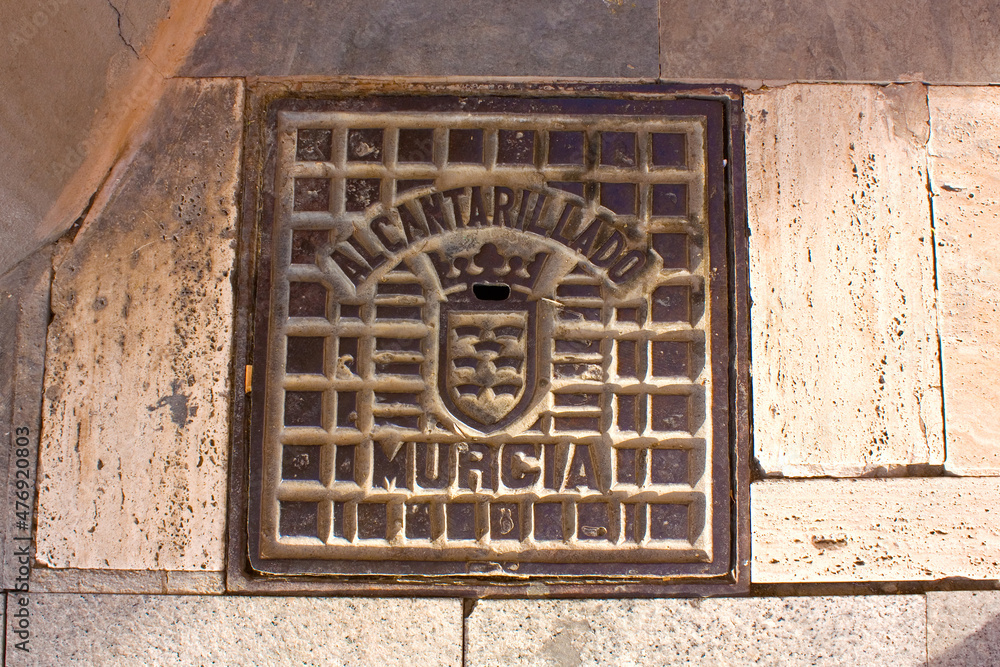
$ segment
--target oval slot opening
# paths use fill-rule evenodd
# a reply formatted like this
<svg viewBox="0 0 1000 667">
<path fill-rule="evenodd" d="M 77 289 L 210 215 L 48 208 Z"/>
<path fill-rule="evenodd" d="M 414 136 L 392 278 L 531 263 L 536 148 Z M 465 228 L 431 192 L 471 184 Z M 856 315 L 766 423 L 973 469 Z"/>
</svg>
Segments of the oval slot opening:
<svg viewBox="0 0 1000 667">
<path fill-rule="evenodd" d="M 501 301 L 505 300 L 509 297 L 511 289 L 508 285 L 500 283 L 475 283 L 473 286 L 473 293 L 477 299 L 488 301 Z"/>
</svg>

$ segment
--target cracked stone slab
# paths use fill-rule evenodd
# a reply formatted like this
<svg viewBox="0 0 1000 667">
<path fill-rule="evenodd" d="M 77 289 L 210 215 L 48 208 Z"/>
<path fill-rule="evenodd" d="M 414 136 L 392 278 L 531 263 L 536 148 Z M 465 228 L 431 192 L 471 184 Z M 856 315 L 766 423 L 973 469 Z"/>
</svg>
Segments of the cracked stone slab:
<svg viewBox="0 0 1000 667">
<path fill-rule="evenodd" d="M 751 580 L 755 583 L 839 582 L 930 580 L 953 577 L 987 580 L 1000 578 L 1000 478 L 943 477 L 841 480 L 767 480 L 751 485 L 751 522 L 753 526 Z"/>
<path fill-rule="evenodd" d="M 849 0 L 801 3 L 778 0 L 759 0 L 751 4 L 730 0 L 661 0 L 661 61 L 663 78 L 709 81 L 757 80 L 866 81 L 919 81 L 965 83 L 1000 81 L 1000 19 L 993 0 L 964 0 L 958 3 L 943 3 L 932 0 L 883 0 L 874 3 Z"/>
<path fill-rule="evenodd" d="M 993 407 L 1000 403 L 1000 388 L 996 370 L 1000 365 L 1000 334 L 997 327 L 1000 299 L 1000 178 L 997 174 L 997 164 L 1000 159 L 1000 129 L 995 121 L 1000 111 L 1000 93 L 996 89 L 976 87 L 930 87 L 929 92 L 931 135 L 929 150 L 937 245 L 938 284 L 941 309 L 941 339 L 947 431 L 947 470 L 964 476 L 1000 475 L 1000 413 Z"/>
<path fill-rule="evenodd" d="M 472 667 L 513 667 L 533 665 L 687 665 L 691 664 L 746 665 L 873 665 L 912 666 L 924 664 L 925 602 L 921 596 L 746 598 L 636 600 L 480 601 L 467 621 L 467 666 Z"/>
<path fill-rule="evenodd" d="M 756 457 L 766 474 L 788 476 L 853 476 L 880 471 L 899 472 L 910 466 L 942 465 L 944 453 L 934 287 L 934 268 L 925 147 L 929 131 L 925 87 L 915 84 L 900 86 L 838 85 L 791 85 L 745 97 L 750 264 L 752 360 Z"/>
<path fill-rule="evenodd" d="M 927 639 L 929 667 L 990 667 L 1000 664 L 1000 591 L 957 591 L 953 592 L 927 592 Z"/>
<path fill-rule="evenodd" d="M 462 663 L 462 602 L 457 599 L 392 599 L 164 596 L 41 594 L 30 595 L 31 633 L 29 654 L 12 648 L 9 626 L 6 665 L 134 665 L 139 655 L 144 665 L 221 664 L 236 666 L 303 665 L 411 665 L 453 667 Z"/>
<path fill-rule="evenodd" d="M 170 4 L 169 0 L 141 0 L 137 2 L 132 0 L 122 3 L 115 3 L 108 0 L 108 5 L 113 11 L 119 37 L 132 53 L 138 57 L 148 43 L 157 24 L 168 12 Z"/>
<path fill-rule="evenodd" d="M 5 156 L 0 167 L 0 205 L 4 218 L 0 230 L 0 274 L 9 270 L 13 265 L 70 227 L 77 214 L 49 217 L 78 167 L 92 157 L 98 145 L 108 141 L 113 131 L 99 110 L 127 77 L 128 69 L 137 62 L 136 52 L 149 45 L 157 26 L 169 8 L 169 0 L 132 0 L 114 3 L 121 6 L 121 23 L 112 4 L 103 0 L 85 5 L 64 0 L 33 4 L 9 3 L 0 6 L 0 25 L 4 26 L 5 65 L 0 72 L 0 117 L 4 118 L 4 131 L 0 137 L 0 151 Z"/>
<path fill-rule="evenodd" d="M 655 78 L 658 74 L 657 4 L 655 0 L 610 0 L 582 3 L 542 3 L 520 0 L 497 4 L 483 0 L 468 2 L 441 0 L 417 3 L 395 0 L 359 4 L 342 0 L 291 7 L 267 0 L 218 3 L 206 29 L 181 72 L 182 76 L 355 76 L 359 75 L 640 77 Z"/>
<path fill-rule="evenodd" d="M 40 453 L 37 558 L 46 567 L 139 570 L 222 570 L 224 544 L 233 297 L 231 278 L 235 255 L 236 194 L 243 92 L 239 81 L 177 80 L 170 85 L 150 124 L 145 143 L 122 171 L 106 205 L 88 219 L 73 243 L 56 258 L 52 296 L 53 320 L 48 332 L 42 441 Z"/>
</svg>

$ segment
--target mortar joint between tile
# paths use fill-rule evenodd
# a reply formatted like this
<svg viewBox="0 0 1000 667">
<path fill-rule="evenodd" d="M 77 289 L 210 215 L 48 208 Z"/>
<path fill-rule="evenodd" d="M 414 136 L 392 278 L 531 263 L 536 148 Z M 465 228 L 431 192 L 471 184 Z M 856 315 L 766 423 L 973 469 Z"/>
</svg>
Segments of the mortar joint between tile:
<svg viewBox="0 0 1000 667">
<path fill-rule="evenodd" d="M 937 247 L 937 234 L 933 186 L 929 148 L 934 130 L 934 126 L 930 114 L 930 86 L 925 86 L 925 102 L 928 112 L 928 129 L 927 138 L 923 146 L 930 230 L 934 292 L 935 314 L 935 329 L 937 340 L 938 363 L 942 424 L 942 458 L 943 472 L 947 473 L 948 449 L 948 439 L 947 416 L 944 377 L 944 359 L 941 326 L 941 309 L 939 275 Z"/>
</svg>

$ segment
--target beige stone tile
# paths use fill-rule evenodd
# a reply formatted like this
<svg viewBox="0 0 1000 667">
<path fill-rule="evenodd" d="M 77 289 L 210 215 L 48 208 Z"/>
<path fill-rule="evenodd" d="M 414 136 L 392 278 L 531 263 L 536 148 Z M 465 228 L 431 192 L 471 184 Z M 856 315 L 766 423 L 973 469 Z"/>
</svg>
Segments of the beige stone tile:
<svg viewBox="0 0 1000 667">
<path fill-rule="evenodd" d="M 225 581 L 223 572 L 203 571 L 112 570 L 54 569 L 34 567 L 30 577 L 30 591 L 45 593 L 103 593 L 126 594 L 221 594 L 225 592 Z"/>
<path fill-rule="evenodd" d="M 480 601 L 467 621 L 467 666 L 472 667 L 510 667 L 544 665 L 729 665 L 890 665 L 894 667 L 924 665 L 925 602 L 921 596 L 703 599 L 696 600 Z"/>
<path fill-rule="evenodd" d="M 185 596 L 74 595 L 34 594 L 30 596 L 31 629 L 30 652 L 7 650 L 7 666 L 48 665 L 196 665 L 221 664 L 232 666 L 303 665 L 454 666 L 461 665 L 462 637 L 462 602 L 457 599 L 387 599 Z M 8 646 L 12 640 L 8 627 Z"/>
<path fill-rule="evenodd" d="M 910 465 L 940 465 L 944 459 L 931 228 L 925 169 L 928 125 L 924 87 L 915 85 L 883 87 L 859 85 L 793 85 L 746 96 L 748 212 L 749 220 L 754 437 L 758 462 L 767 473 L 788 476 L 849 476 Z"/>
<path fill-rule="evenodd" d="M 751 485 L 752 564 L 750 580 L 754 583 L 930 580 L 948 577 L 964 577 L 974 579 L 1000 579 L 1000 479 L 943 477 L 846 480 L 768 480 Z"/>
<path fill-rule="evenodd" d="M 930 164 L 936 234 L 947 439 L 947 470 L 961 475 L 1000 475 L 1000 386 L 1000 209 L 1000 125 L 996 124 L 1000 108 L 1000 91 L 993 88 L 930 87 L 928 95 L 931 121 Z"/>
<path fill-rule="evenodd" d="M 52 294 L 53 321 L 49 329 L 42 442 L 40 454 L 37 559 L 52 568 L 219 570 L 223 567 L 230 390 L 236 185 L 241 132 L 242 84 L 236 80 L 174 80 L 152 121 L 142 149 L 117 176 L 117 185 L 107 204 L 87 220 L 75 241 L 57 261 Z"/>
<path fill-rule="evenodd" d="M 928 592 L 927 597 L 927 646 L 929 667 L 994 667 L 1000 663 L 1000 591 L 957 591 L 953 592 Z"/>
</svg>

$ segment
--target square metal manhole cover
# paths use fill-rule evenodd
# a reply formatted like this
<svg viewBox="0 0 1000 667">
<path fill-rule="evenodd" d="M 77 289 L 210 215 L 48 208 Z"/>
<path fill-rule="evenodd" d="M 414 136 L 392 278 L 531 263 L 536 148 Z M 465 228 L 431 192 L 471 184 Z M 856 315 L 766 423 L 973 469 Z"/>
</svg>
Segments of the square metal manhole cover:
<svg viewBox="0 0 1000 667">
<path fill-rule="evenodd" d="M 260 213 L 246 519 L 249 569 L 255 576 L 298 575 L 333 583 L 394 576 L 416 590 L 442 585 L 491 586 L 536 581 L 569 590 L 584 584 L 642 586 L 736 581 L 737 453 L 736 374 L 733 310 L 741 279 L 733 269 L 731 136 L 729 98 L 695 98 L 660 93 L 577 97 L 471 96 L 382 96 L 273 100 L 266 106 L 257 208 Z"/>
</svg>

